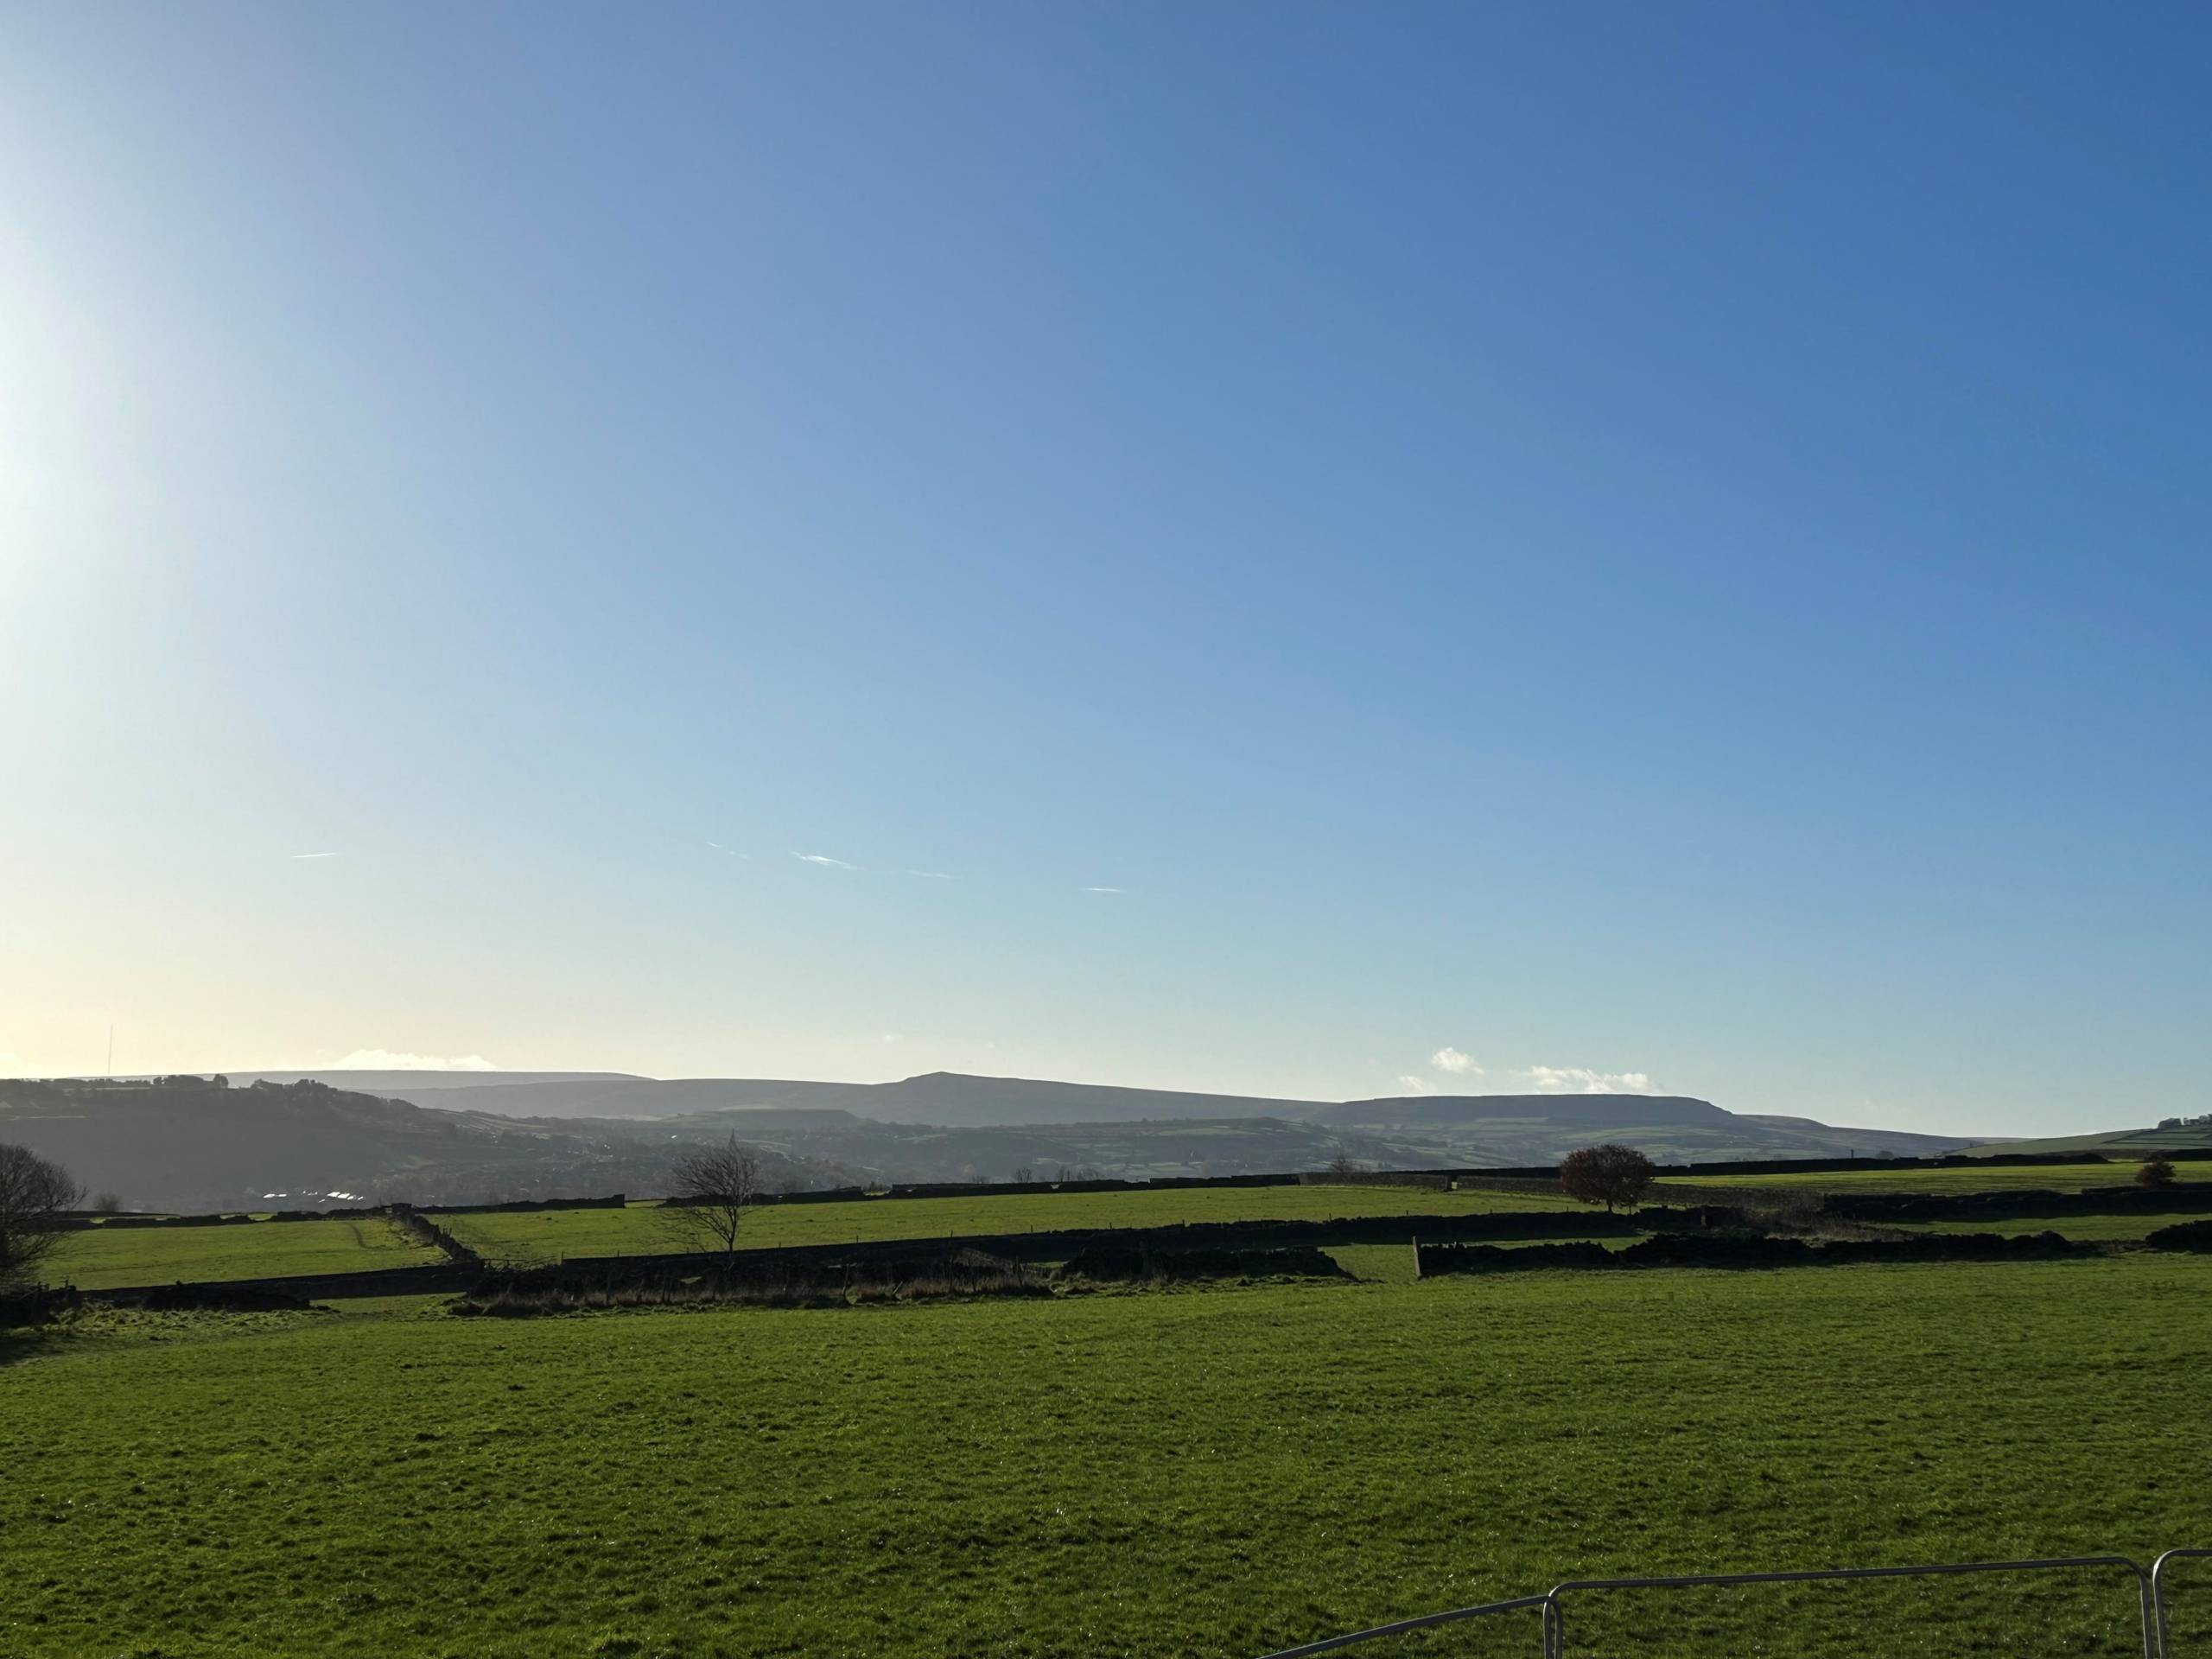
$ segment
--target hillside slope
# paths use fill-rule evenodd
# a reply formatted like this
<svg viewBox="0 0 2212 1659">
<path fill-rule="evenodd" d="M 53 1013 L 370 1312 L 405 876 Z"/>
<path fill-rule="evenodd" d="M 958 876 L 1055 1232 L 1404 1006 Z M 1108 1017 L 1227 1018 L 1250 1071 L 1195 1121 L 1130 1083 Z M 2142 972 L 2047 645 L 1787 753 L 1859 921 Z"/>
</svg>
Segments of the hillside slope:
<svg viewBox="0 0 2212 1659">
<path fill-rule="evenodd" d="M 1483 1166 L 1553 1162 L 1577 1147 L 1603 1138 L 1632 1145 L 1664 1161 L 1892 1154 L 1922 1155 L 1960 1149 L 1967 1144 L 1960 1138 L 1830 1126 L 1804 1118 L 1733 1114 L 1704 1100 L 1679 1096 L 1620 1095 L 1499 1095 L 1389 1097 L 1344 1103 L 1314 1113 L 1314 1124 L 1407 1139 L 1435 1149 L 1454 1161 Z"/>
<path fill-rule="evenodd" d="M 601 1134 L 664 1138 L 671 1134 L 711 1140 L 734 1135 L 747 1143 L 842 1166 L 889 1181 L 982 1180 L 1104 1175 L 1120 1179 L 1232 1175 L 1322 1169 L 1341 1156 L 1370 1167 L 1443 1167 L 1452 1160 L 1412 1141 L 1353 1130 L 1258 1117 L 996 1126 L 950 1126 L 884 1123 L 840 1112 L 771 1109 L 706 1113 L 660 1120 L 607 1120 L 592 1125 Z"/>
<path fill-rule="evenodd" d="M 412 1096 L 392 1100 L 308 1079 L 226 1089 L 187 1077 L 127 1082 L 0 1083 L 0 1136 L 62 1160 L 92 1189 L 114 1191 L 136 1207 L 194 1210 L 311 1205 L 340 1192 L 372 1200 L 462 1203 L 622 1191 L 647 1196 L 667 1191 L 670 1161 L 680 1145 L 734 1137 L 771 1153 L 771 1179 L 780 1185 L 831 1185 L 858 1182 L 1050 1179 L 1062 1171 L 1142 1179 L 1321 1169 L 1341 1157 L 1370 1167 L 1485 1167 L 1547 1164 L 1599 1139 L 1625 1141 L 1663 1161 L 1942 1153 L 1964 1146 L 1957 1138 L 1833 1127 L 1799 1118 L 1732 1114 L 1702 1099 L 1635 1096 L 1416 1096 L 1327 1103 L 936 1073 L 882 1084 L 734 1079 L 657 1080 L 615 1076 L 383 1073 Z"/>
<path fill-rule="evenodd" d="M 90 1192 L 114 1192 L 130 1207 L 189 1211 L 321 1206 L 348 1201 L 477 1202 L 623 1190 L 665 1191 L 671 1148 L 666 1136 L 648 1141 L 468 1112 L 442 1110 L 307 1083 L 222 1088 L 184 1079 L 150 1082 L 74 1083 L 0 1082 L 0 1141 L 22 1145 L 67 1166 Z M 832 1185 L 844 1173 L 772 1159 L 771 1179 Z"/>
<path fill-rule="evenodd" d="M 1004 1126 L 1257 1117 L 1300 1120 L 1327 1103 L 1315 1101 L 1221 1095 L 937 1072 L 873 1084 L 779 1079 L 707 1078 L 664 1080 L 617 1076 L 583 1078 L 533 1074 L 418 1072 L 379 1074 L 376 1091 L 423 1104 L 465 1106 L 468 1109 L 531 1117 L 658 1117 L 733 1109 L 843 1109 L 879 1122 L 969 1126 Z M 349 1081 L 353 1074 L 326 1071 L 319 1078 L 342 1087 L 371 1087 Z"/>
<path fill-rule="evenodd" d="M 1307 1125 L 1310 1134 L 1288 1141 L 1319 1154 L 1344 1135 L 1405 1146 L 1407 1165 L 1509 1165 L 1549 1161 L 1596 1138 L 1618 1138 L 1664 1158 L 1745 1158 L 1936 1153 L 1964 1147 L 1964 1138 L 1825 1125 L 1808 1119 L 1731 1113 L 1706 1100 L 1671 1096 L 1592 1095 L 1414 1096 L 1333 1103 L 936 1072 L 876 1084 L 781 1079 L 594 1077 L 486 1073 L 391 1073 L 387 1092 L 414 1103 L 534 1119 L 656 1120 L 732 1111 L 842 1112 L 875 1124 L 991 1130 L 1146 1123 L 1155 1138 L 1170 1124 L 1266 1118 L 1280 1126 Z M 1174 1148 L 1146 1146 L 1135 1167 L 1173 1165 Z M 879 1137 L 875 1146 L 888 1157 L 912 1155 L 918 1141 Z M 976 1158 L 944 1149 L 942 1163 L 963 1167 Z M 1011 1166 L 1038 1160 L 1033 1149 L 999 1159 Z M 977 1142 L 986 1170 L 996 1156 L 988 1141 Z"/>
</svg>

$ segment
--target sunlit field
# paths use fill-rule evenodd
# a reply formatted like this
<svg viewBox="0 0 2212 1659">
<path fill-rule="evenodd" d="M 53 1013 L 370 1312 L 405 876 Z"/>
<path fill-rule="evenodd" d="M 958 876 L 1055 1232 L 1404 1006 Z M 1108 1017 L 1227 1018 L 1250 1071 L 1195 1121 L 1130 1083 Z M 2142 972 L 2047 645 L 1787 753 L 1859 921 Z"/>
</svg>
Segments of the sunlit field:
<svg viewBox="0 0 2212 1659">
<path fill-rule="evenodd" d="M 1659 1184 L 1752 1187 L 1796 1187 L 1838 1192 L 1891 1192 L 1950 1194 L 2033 1189 L 2074 1192 L 2100 1186 L 2134 1184 L 2141 1166 L 2139 1160 L 2130 1159 L 2102 1164 L 1887 1169 L 1871 1160 L 1868 1169 L 1833 1172 L 1684 1176 L 1662 1176 Z M 2184 1182 L 2212 1181 L 2212 1161 L 2176 1162 L 2177 1179 Z"/>
<path fill-rule="evenodd" d="M 441 1253 L 407 1236 L 393 1223 L 380 1217 L 260 1222 L 231 1225 L 95 1228 L 67 1234 L 43 1275 L 53 1282 L 70 1282 L 83 1289 L 367 1271 L 440 1262 Z"/>
<path fill-rule="evenodd" d="M 1451 1216 L 1503 1211 L 1578 1211 L 1583 1208 L 1557 1193 L 1449 1192 L 1411 1186 L 1313 1185 L 1309 1185 L 871 1199 L 837 1203 L 766 1206 L 748 1215 L 743 1225 L 743 1243 L 752 1248 L 1116 1227 L 1147 1227 L 1202 1222 L 1331 1219 L 1371 1216 Z M 639 1254 L 696 1248 L 696 1238 L 671 1231 L 668 1216 L 656 1205 L 637 1205 L 623 1209 L 436 1215 L 435 1219 L 458 1239 L 491 1261 L 531 1265 L 571 1256 Z"/>
<path fill-rule="evenodd" d="M 2212 1296 L 2212 1260 L 2143 1255 L 2087 1262 L 1280 1285 L 811 1312 L 721 1309 L 467 1321 L 403 1302 L 354 1315 L 107 1316 L 83 1337 L 8 1339 L 0 1363 L 0 1650 L 13 1655 L 870 1656 L 1235 1658 L 1388 1618 L 1545 1587 L 1566 1575 L 2126 1551 L 2212 1536 L 2202 1423 L 2212 1419 L 2212 1325 L 2179 1314 Z M 1658 1656 L 1922 1652 L 1904 1620 L 1935 1610 L 1945 1656 L 2125 1655 L 2132 1649 L 2132 1596 L 2109 1580 L 1948 1589 L 1939 1604 L 1904 1589 L 1589 1606 L 1575 1651 Z M 1381 1652 L 1533 1652 L 1521 1630 Z M 2183 1603 L 2178 1640 L 2212 1635 L 2202 1597 Z"/>
</svg>

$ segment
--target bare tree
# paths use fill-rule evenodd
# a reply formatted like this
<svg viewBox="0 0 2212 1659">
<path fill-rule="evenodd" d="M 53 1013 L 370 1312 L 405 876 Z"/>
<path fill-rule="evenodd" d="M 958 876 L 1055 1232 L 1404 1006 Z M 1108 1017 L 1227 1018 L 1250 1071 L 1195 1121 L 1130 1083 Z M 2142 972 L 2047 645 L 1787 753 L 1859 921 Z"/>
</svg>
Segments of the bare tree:
<svg viewBox="0 0 2212 1659">
<path fill-rule="evenodd" d="M 1640 1202 L 1655 1181 L 1657 1173 L 1651 1160 L 1639 1150 L 1612 1142 L 1576 1150 L 1561 1161 L 1560 1185 L 1568 1197 L 1587 1204 L 1604 1203 L 1611 1214 L 1618 1205 L 1632 1208 Z"/>
<path fill-rule="evenodd" d="M 1034 1178 L 1034 1173 L 1032 1167 L 1025 1165 L 1015 1168 L 1012 1179 L 1017 1184 L 1025 1185 L 1032 1183 Z"/>
<path fill-rule="evenodd" d="M 1339 1153 L 1330 1160 L 1326 1167 L 1326 1173 L 1340 1180 L 1360 1173 L 1360 1166 L 1357 1161 L 1346 1153 Z"/>
<path fill-rule="evenodd" d="M 59 1244 L 65 1215 L 81 1200 L 81 1189 L 65 1169 L 22 1147 L 0 1144 L 0 1287 L 32 1281 Z"/>
<path fill-rule="evenodd" d="M 124 1207 L 121 1196 L 111 1191 L 103 1191 L 93 1198 L 91 1207 L 95 1214 L 111 1216 L 122 1213 Z"/>
<path fill-rule="evenodd" d="M 731 1136 L 723 1145 L 690 1147 L 678 1154 L 672 1167 L 672 1190 L 660 1212 L 665 1227 L 696 1249 L 719 1252 L 725 1269 L 734 1265 L 745 1211 L 760 1202 L 763 1193 L 761 1162 L 757 1154 Z"/>
</svg>

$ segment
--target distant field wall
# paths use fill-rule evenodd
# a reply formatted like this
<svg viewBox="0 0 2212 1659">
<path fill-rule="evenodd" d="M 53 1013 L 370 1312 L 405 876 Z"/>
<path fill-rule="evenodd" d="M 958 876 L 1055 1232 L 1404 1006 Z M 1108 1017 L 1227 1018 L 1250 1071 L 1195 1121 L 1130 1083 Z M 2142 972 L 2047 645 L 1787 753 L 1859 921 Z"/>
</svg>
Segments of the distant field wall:
<svg viewBox="0 0 2212 1659">
<path fill-rule="evenodd" d="M 968 1249 L 1022 1263 L 1058 1262 L 1094 1244 L 1105 1243 L 1166 1250 L 1220 1248 L 1255 1249 L 1409 1243 L 1415 1239 L 1535 1240 L 1636 1236 L 1668 1217 L 1694 1218 L 1695 1211 L 1669 1211 L 1633 1217 L 1578 1212 L 1490 1212 L 1453 1216 L 1394 1216 L 1312 1221 L 1196 1223 L 1150 1228 L 1112 1228 L 1011 1234 L 982 1234 L 791 1246 L 741 1252 L 747 1273 L 812 1272 L 841 1265 L 881 1270 Z M 450 1262 L 371 1271 L 224 1281 L 223 1288 L 321 1298 L 461 1292 L 476 1283 L 487 1270 L 479 1265 Z M 700 1269 L 713 1258 L 698 1253 L 571 1256 L 547 1271 L 602 1276 Z M 149 1283 L 101 1290 L 100 1296 L 122 1300 L 175 1288 L 175 1283 Z"/>
<path fill-rule="evenodd" d="M 93 1212 L 74 1212 L 65 1217 L 57 1224 L 62 1230 L 157 1229 L 268 1224 L 271 1223 L 308 1222 L 377 1218 L 388 1216 L 395 1206 L 369 1205 L 314 1211 L 289 1210 L 270 1212 L 232 1211 L 184 1216 L 140 1214 L 104 1215 Z M 555 1200 L 518 1207 L 537 1208 L 577 1207 L 575 1201 Z M 512 1208 L 518 1206 L 488 1206 L 494 1208 Z"/>
<path fill-rule="evenodd" d="M 1555 1164 L 1518 1166 L 1478 1166 L 1335 1173 L 1324 1170 L 1204 1177 L 1165 1177 L 1148 1179 L 1100 1179 L 1062 1181 L 893 1184 L 887 1188 L 849 1187 L 763 1196 L 762 1203 L 786 1205 L 913 1198 L 1091 1192 L 1278 1187 L 1304 1185 L 1407 1185 L 1443 1190 L 1488 1190 L 1528 1192 L 1537 1182 L 1555 1192 L 1559 1171 Z M 1701 1175 L 1863 1173 L 1872 1170 L 2057 1166 L 2115 1161 L 2105 1154 L 2075 1152 L 1930 1157 L 1726 1160 L 1660 1165 L 1657 1173 L 1669 1179 Z M 614 1206 L 620 1200 L 597 1199 L 474 1206 L 437 1206 L 455 1212 Z M 2212 1150 L 2162 1148 L 2146 1149 L 2178 1160 L 2201 1156 L 2212 1160 Z M 2133 1154 L 2124 1152 L 2117 1160 L 2128 1161 Z"/>
<path fill-rule="evenodd" d="M 931 1256 L 964 1248 L 1022 1262 L 1057 1262 L 1096 1242 L 1110 1240 L 1136 1247 L 1170 1249 L 1221 1247 L 1260 1248 L 1410 1243 L 1414 1239 L 1537 1240 L 1637 1235 L 1693 1211 L 1660 1211 L 1635 1216 L 1563 1211 L 1479 1212 L 1460 1215 L 1397 1215 L 1312 1220 L 1244 1220 L 1135 1227 L 1090 1228 L 1001 1234 L 975 1234 L 790 1246 L 742 1252 L 762 1264 L 825 1261 L 894 1261 L 903 1256 Z M 636 1262 L 701 1262 L 697 1253 L 567 1257 L 565 1265 L 597 1267 Z"/>
<path fill-rule="evenodd" d="M 1651 1191 L 1671 1201 L 1769 1212 L 1783 1210 L 1817 1211 L 1823 1195 L 1818 1188 L 1779 1185 L 1772 1187 L 1707 1185 L 1670 1179 Z M 1463 1192 L 1487 1192 L 1511 1198 L 1559 1194 L 1560 1188 L 1555 1171 L 1541 1179 L 1491 1174 L 1460 1174 L 1451 1180 L 1449 1189 Z M 1672 1176 L 1672 1167 L 1664 1167 L 1661 1173 Z"/>
<path fill-rule="evenodd" d="M 437 1294 L 459 1294 L 478 1281 L 486 1271 L 481 1266 L 437 1262 L 412 1267 L 291 1276 L 199 1281 L 175 1281 L 101 1288 L 84 1294 L 95 1300 L 128 1305 L 179 1292 L 203 1292 L 214 1300 L 261 1294 L 309 1300 L 325 1300 Z"/>
<path fill-rule="evenodd" d="M 2024 1236 L 1955 1234 L 1891 1240 L 1811 1243 L 1803 1239 L 1733 1234 L 1694 1235 L 1662 1233 L 1615 1252 L 1592 1243 L 1531 1245 L 1516 1250 L 1478 1244 L 1418 1244 L 1415 1249 L 1419 1277 L 1550 1269 L 1627 1271 L 1648 1268 L 1764 1268 L 1896 1263 L 2023 1262 L 2087 1258 L 2103 1253 L 2098 1245 L 2069 1241 L 2054 1233 Z"/>
<path fill-rule="evenodd" d="M 629 1203 L 626 1195 L 619 1193 L 602 1197 L 512 1201 L 472 1205 L 439 1204 L 429 1206 L 442 1214 L 480 1214 L 518 1213 L 571 1210 L 624 1209 Z"/>
<path fill-rule="evenodd" d="M 2024 1168 L 2116 1163 L 2124 1165 L 2157 1155 L 2177 1162 L 2212 1159 L 2212 1148 L 2147 1145 L 2074 1151 L 1977 1155 L 1957 1154 L 1928 1157 L 1876 1157 L 1716 1160 L 1659 1164 L 1655 1167 L 1662 1177 L 1821 1174 L 1939 1169 L 1978 1169 L 2013 1166 Z M 1558 1168 L 1555 1165 L 1452 1168 L 1437 1171 L 1403 1172 L 1408 1175 L 1444 1176 L 1457 1179 L 1463 1186 L 1470 1179 L 1557 1179 Z"/>
<path fill-rule="evenodd" d="M 2030 1189 L 1951 1194 L 1879 1192 L 1826 1194 L 1823 1212 L 1838 1218 L 1870 1223 L 2057 1218 L 2079 1216 L 2150 1213 L 2212 1213 L 2212 1183 L 2198 1182 L 2155 1188 L 2121 1186 L 2091 1188 L 2077 1192 Z"/>
</svg>

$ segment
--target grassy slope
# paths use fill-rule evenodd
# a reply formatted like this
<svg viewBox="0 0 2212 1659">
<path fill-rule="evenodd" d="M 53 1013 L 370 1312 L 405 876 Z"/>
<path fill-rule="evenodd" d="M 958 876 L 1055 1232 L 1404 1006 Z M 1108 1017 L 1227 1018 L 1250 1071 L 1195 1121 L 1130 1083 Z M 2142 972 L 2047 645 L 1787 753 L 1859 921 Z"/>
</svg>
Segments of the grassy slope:
<svg viewBox="0 0 2212 1659">
<path fill-rule="evenodd" d="M 2094 1186 L 2130 1185 L 2135 1180 L 2140 1164 L 2132 1160 L 2105 1164 L 1993 1166 L 1986 1169 L 1957 1167 L 1886 1170 L 1877 1166 L 1863 1170 L 1815 1173 L 1738 1174 L 1661 1178 L 1661 1198 L 1667 1185 L 1680 1183 L 1707 1186 L 1796 1187 L 1840 1192 L 1890 1192 L 1947 1194 L 2024 1190 L 2079 1191 Z M 2179 1181 L 2212 1181 L 2212 1161 L 2176 1163 Z"/>
<path fill-rule="evenodd" d="M 2085 1263 L 1308 1286 L 851 1311 L 647 1313 L 516 1322 L 323 1315 L 152 1342 L 96 1337 L 0 1369 L 0 1650 L 12 1655 L 287 1653 L 343 1655 L 1243 1656 L 1359 1623 L 1535 1588 L 1569 1573 L 2152 1550 L 2212 1535 L 2212 1492 L 2199 1426 L 2212 1417 L 2212 1326 L 2174 1313 L 2212 1294 L 2212 1259 L 2139 1257 Z M 2109 1590 L 2088 1602 L 1992 1585 L 1956 1588 L 1993 1622 L 1942 1632 L 1947 1656 L 2126 1653 L 2129 1595 Z M 1751 1649 L 1743 1627 L 1713 1623 L 1719 1601 L 1587 1610 L 1578 1636 L 1645 1658 Z M 1758 1592 L 1786 1618 L 1793 1654 L 1861 1654 L 1908 1591 Z M 1458 1644 L 1452 1654 L 1534 1651 L 1532 1630 L 1513 1646 Z"/>
<path fill-rule="evenodd" d="M 440 1252 L 412 1242 L 387 1220 L 371 1219 L 260 1222 L 240 1226 L 97 1229 L 69 1235 L 44 1274 L 50 1281 L 67 1280 L 85 1289 L 184 1281 L 222 1281 L 389 1268 L 441 1261 Z"/>
<path fill-rule="evenodd" d="M 1562 1197 L 1445 1192 L 1411 1186 L 1314 1185 L 871 1200 L 764 1208 L 747 1219 L 744 1241 L 751 1248 L 1097 1227 L 1142 1227 L 1193 1222 L 1337 1218 L 1353 1216 L 1459 1214 L 1485 1211 L 1577 1209 Z M 490 1260 L 533 1264 L 568 1255 L 608 1255 L 696 1248 L 669 1234 L 657 1206 L 634 1205 L 627 1209 L 439 1216 L 440 1224 Z"/>
<path fill-rule="evenodd" d="M 2008 1152 L 2063 1152 L 2097 1149 L 2115 1155 L 2139 1157 L 2163 1148 L 2201 1148 L 2212 1144 L 2212 1125 L 2200 1123 L 2166 1129 L 2153 1128 L 2007 1142 L 1972 1150 L 1993 1154 Z"/>
</svg>

